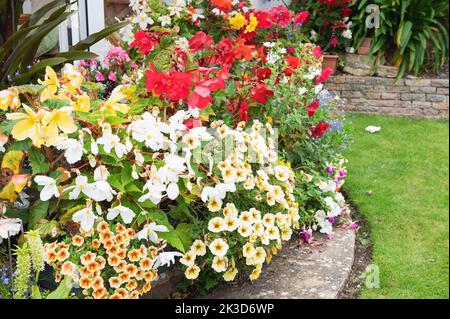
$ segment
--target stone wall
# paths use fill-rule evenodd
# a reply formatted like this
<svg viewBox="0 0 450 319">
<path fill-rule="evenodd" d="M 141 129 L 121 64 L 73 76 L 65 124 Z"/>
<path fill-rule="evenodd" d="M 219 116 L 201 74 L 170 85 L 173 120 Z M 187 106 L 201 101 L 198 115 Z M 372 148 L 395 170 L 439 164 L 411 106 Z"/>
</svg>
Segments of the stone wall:
<svg viewBox="0 0 450 319">
<path fill-rule="evenodd" d="M 358 76 L 340 75 L 331 77 L 327 83 L 326 88 L 338 94 L 347 101 L 347 110 L 356 112 L 365 113 L 397 115 L 430 118 L 449 118 L 449 79 L 403 79 L 398 82 L 394 79 L 375 77 L 366 77 Z"/>
</svg>

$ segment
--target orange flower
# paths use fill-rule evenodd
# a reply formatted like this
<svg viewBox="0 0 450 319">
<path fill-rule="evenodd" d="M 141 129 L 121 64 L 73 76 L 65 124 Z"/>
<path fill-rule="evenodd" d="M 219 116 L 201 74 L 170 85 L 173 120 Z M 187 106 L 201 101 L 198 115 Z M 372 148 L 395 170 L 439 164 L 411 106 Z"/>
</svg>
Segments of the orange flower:
<svg viewBox="0 0 450 319">
<path fill-rule="evenodd" d="M 59 283 L 60 282 L 62 277 L 61 276 L 60 274 L 55 274 L 55 282 Z"/>
<path fill-rule="evenodd" d="M 141 245 L 139 250 L 141 254 L 142 258 L 147 257 L 148 250 L 147 249 L 144 245 Z"/>
<path fill-rule="evenodd" d="M 79 271 L 82 277 L 83 276 L 89 276 L 91 274 L 87 267 L 86 266 L 81 268 L 80 267 Z"/>
<path fill-rule="evenodd" d="M 139 299 L 140 295 L 138 291 L 137 293 L 136 289 L 135 291 L 132 291 L 129 296 L 130 299 Z"/>
<path fill-rule="evenodd" d="M 94 298 L 95 299 L 105 299 L 107 296 L 107 290 L 105 288 L 101 287 L 96 289 L 95 289 L 92 295 Z"/>
<path fill-rule="evenodd" d="M 126 289 L 122 288 L 118 288 L 120 289 L 115 290 L 115 293 L 121 295 L 123 299 L 124 299 L 128 297 L 128 291 L 127 293 Z"/>
<path fill-rule="evenodd" d="M 144 280 L 148 283 L 152 281 L 153 281 L 155 276 L 154 276 L 153 272 L 149 271 L 150 272 L 145 272 L 144 276 Z"/>
<path fill-rule="evenodd" d="M 69 247 L 68 245 L 62 242 L 61 242 L 57 244 L 57 249 L 68 249 Z"/>
<path fill-rule="evenodd" d="M 126 231 L 126 234 L 127 238 L 132 239 L 135 235 L 136 234 L 134 230 L 132 228 L 128 228 Z"/>
<path fill-rule="evenodd" d="M 118 265 L 114 267 L 115 271 L 119 273 L 124 271 L 125 270 L 125 266 L 127 265 L 125 261 L 123 260 L 121 260 L 118 264 Z"/>
<path fill-rule="evenodd" d="M 155 247 L 150 247 L 149 250 L 149 256 L 150 254 L 151 258 L 155 258 L 156 257 L 158 253 L 158 249 Z"/>
<path fill-rule="evenodd" d="M 122 283 L 124 283 L 128 282 L 131 278 L 131 277 L 130 273 L 126 272 L 124 272 L 119 275 L 119 279 L 120 279 Z"/>
<path fill-rule="evenodd" d="M 115 243 L 119 245 L 125 242 L 126 238 L 125 235 L 121 234 L 117 234 L 114 239 L 115 242 L 117 242 Z"/>
<path fill-rule="evenodd" d="M 137 281 L 133 279 L 131 280 L 127 283 L 126 287 L 129 291 L 133 291 L 137 286 Z"/>
<path fill-rule="evenodd" d="M 121 233 L 126 231 L 126 227 L 123 225 L 119 223 L 116 225 L 116 231 L 119 233 Z"/>
<path fill-rule="evenodd" d="M 109 283 L 110 287 L 115 289 L 120 287 L 122 283 L 119 277 L 112 277 L 109 279 Z"/>
<path fill-rule="evenodd" d="M 127 254 L 125 249 L 121 249 L 117 252 L 117 256 L 121 259 L 125 259 Z"/>
<path fill-rule="evenodd" d="M 100 222 L 97 226 L 97 228 L 96 228 L 98 233 L 102 233 L 106 231 L 109 231 L 109 225 L 104 221 Z"/>
<path fill-rule="evenodd" d="M 134 277 L 137 271 L 137 267 L 136 266 L 132 264 L 128 264 L 125 268 L 125 272 L 129 273 L 131 277 Z"/>
<path fill-rule="evenodd" d="M 90 277 L 84 276 L 80 278 L 79 283 L 80 287 L 84 289 L 88 289 L 91 288 L 93 281 L 89 278 Z"/>
<path fill-rule="evenodd" d="M 94 261 L 89 263 L 86 266 L 88 270 L 90 273 L 94 273 L 98 271 L 99 269 L 100 268 L 98 263 Z"/>
<path fill-rule="evenodd" d="M 67 248 L 62 248 L 64 249 L 59 250 L 56 256 L 57 260 L 62 262 L 63 261 L 67 259 L 70 255 Z"/>
<path fill-rule="evenodd" d="M 100 256 L 97 256 L 95 260 L 99 265 L 100 270 L 104 269 L 104 268 L 106 265 L 106 261 L 104 257 Z"/>
<path fill-rule="evenodd" d="M 104 231 L 99 233 L 100 240 L 104 245 L 105 241 L 107 241 L 112 239 L 114 234 L 108 230 Z"/>
<path fill-rule="evenodd" d="M 115 255 L 113 255 L 108 257 L 108 263 L 109 265 L 115 267 L 113 266 L 118 266 L 120 261 L 120 259 Z"/>
<path fill-rule="evenodd" d="M 92 288 L 96 290 L 102 288 L 104 288 L 104 282 L 103 278 L 99 277 L 96 277 L 94 280 L 93 284 L 92 282 Z"/>
<path fill-rule="evenodd" d="M 72 243 L 73 245 L 78 247 L 82 246 L 84 242 L 84 238 L 78 235 L 77 235 L 72 238 Z"/>
<path fill-rule="evenodd" d="M 47 263 L 52 263 L 56 261 L 57 257 L 57 255 L 55 251 L 48 251 L 46 254 L 46 259 Z"/>
<path fill-rule="evenodd" d="M 87 265 L 89 263 L 94 261 L 96 256 L 96 255 L 89 251 L 90 252 L 88 252 L 84 254 L 80 257 L 81 262 L 83 265 Z"/>
<path fill-rule="evenodd" d="M 111 295 L 109 299 L 114 299 L 116 300 L 123 299 L 122 295 L 121 295 L 117 293 L 113 293 L 115 294 Z"/>
<path fill-rule="evenodd" d="M 142 280 L 144 278 L 144 274 L 145 274 L 144 270 L 140 269 L 138 269 L 138 270 L 134 276 L 137 280 Z"/>
<path fill-rule="evenodd" d="M 111 248 L 114 244 L 115 243 L 111 240 L 106 240 L 103 244 L 103 246 L 107 249 Z"/>
<path fill-rule="evenodd" d="M 145 285 L 144 283 L 143 289 L 143 293 L 146 293 L 150 291 L 152 287 L 150 283 L 146 283 Z"/>
<path fill-rule="evenodd" d="M 127 257 L 128 255 L 128 259 L 133 262 L 139 261 L 139 260 L 141 256 L 141 254 L 139 250 L 135 249 L 130 251 L 129 250 Z"/>
<path fill-rule="evenodd" d="M 152 260 L 148 258 L 145 258 L 140 261 L 140 265 L 141 269 L 145 270 L 143 271 L 150 270 L 153 264 L 153 261 Z"/>
<path fill-rule="evenodd" d="M 120 248 L 116 245 L 111 246 L 108 250 L 107 248 L 107 251 L 108 255 L 114 255 L 118 253 L 119 249 Z"/>
<path fill-rule="evenodd" d="M 64 275 L 72 276 L 76 269 L 76 267 L 72 262 L 68 261 L 67 261 L 63 263 L 61 269 L 61 274 Z"/>
<path fill-rule="evenodd" d="M 92 242 L 92 244 L 91 244 L 94 249 L 98 249 L 99 248 L 101 244 L 99 240 L 98 239 L 94 239 Z"/>
</svg>

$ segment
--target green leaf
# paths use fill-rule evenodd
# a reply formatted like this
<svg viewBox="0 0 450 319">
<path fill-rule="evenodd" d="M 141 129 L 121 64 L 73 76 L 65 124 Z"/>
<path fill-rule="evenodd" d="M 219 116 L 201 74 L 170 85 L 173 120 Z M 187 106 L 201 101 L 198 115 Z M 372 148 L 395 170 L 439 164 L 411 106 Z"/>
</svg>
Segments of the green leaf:
<svg viewBox="0 0 450 319">
<path fill-rule="evenodd" d="M 25 83 L 31 79 L 36 73 L 39 73 L 45 70 L 47 66 L 54 67 L 63 63 L 67 61 L 67 59 L 60 57 L 54 57 L 42 61 L 36 64 L 27 72 L 15 78 L 15 83 L 20 85 L 21 84 Z"/>
<path fill-rule="evenodd" d="M 69 296 L 73 286 L 73 282 L 67 277 L 65 277 L 60 283 L 60 284 L 57 289 L 50 293 L 46 298 L 47 299 L 67 299 Z"/>
<path fill-rule="evenodd" d="M 47 215 L 49 207 L 49 201 L 43 202 L 45 201 L 37 200 L 31 207 L 29 213 L 29 229 L 33 229 L 37 222 L 42 219 L 45 219 Z"/>
<path fill-rule="evenodd" d="M 13 128 L 15 124 L 15 121 L 5 120 L 4 120 L 0 122 L 0 132 L 6 134 L 6 135 L 10 135 Z"/>
<path fill-rule="evenodd" d="M 44 155 L 37 150 L 33 149 L 28 152 L 28 158 L 32 167 L 33 174 L 40 174 L 49 172 L 50 166 L 46 163 L 46 159 Z"/>
<path fill-rule="evenodd" d="M 182 242 L 186 251 L 187 251 L 192 244 L 194 239 L 191 234 L 192 226 L 191 224 L 184 223 L 180 223 L 176 228 L 176 232 L 178 236 Z"/>
<path fill-rule="evenodd" d="M 173 231 L 168 231 L 170 232 L 159 233 L 158 236 L 163 239 L 167 241 L 167 243 L 171 245 L 173 247 L 184 253 L 186 252 L 184 245 L 182 241 L 177 233 Z"/>
<path fill-rule="evenodd" d="M 98 32 L 91 35 L 85 39 L 79 42 L 70 48 L 70 51 L 74 51 L 85 50 L 87 49 L 96 43 L 113 33 L 128 25 L 128 22 L 121 22 L 108 27 Z"/>
<path fill-rule="evenodd" d="M 33 285 L 31 289 L 32 293 L 32 299 L 42 299 L 42 294 L 41 296 L 40 290 L 38 286 L 39 285 Z"/>
</svg>

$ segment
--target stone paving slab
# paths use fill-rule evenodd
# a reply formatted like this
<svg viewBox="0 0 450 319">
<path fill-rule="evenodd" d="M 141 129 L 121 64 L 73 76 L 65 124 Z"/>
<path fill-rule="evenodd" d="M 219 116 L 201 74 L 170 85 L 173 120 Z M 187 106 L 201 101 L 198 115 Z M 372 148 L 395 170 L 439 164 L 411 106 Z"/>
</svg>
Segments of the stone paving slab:
<svg viewBox="0 0 450 319">
<path fill-rule="evenodd" d="M 322 235 L 313 245 L 299 245 L 294 241 L 284 245 L 283 250 L 273 258 L 272 263 L 264 267 L 260 278 L 254 282 L 247 282 L 240 286 L 234 285 L 223 285 L 202 298 L 221 299 L 335 299 L 344 286 L 353 265 L 355 242 L 355 231 L 346 229 L 336 229 L 333 240 L 325 240 Z"/>
</svg>

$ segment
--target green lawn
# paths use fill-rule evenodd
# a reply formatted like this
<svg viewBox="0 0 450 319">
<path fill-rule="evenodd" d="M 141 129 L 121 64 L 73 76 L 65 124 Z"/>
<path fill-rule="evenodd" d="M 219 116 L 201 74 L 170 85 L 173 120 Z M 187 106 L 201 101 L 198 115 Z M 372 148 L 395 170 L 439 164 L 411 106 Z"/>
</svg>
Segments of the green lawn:
<svg viewBox="0 0 450 319">
<path fill-rule="evenodd" d="M 354 144 L 347 150 L 349 176 L 344 187 L 351 199 L 359 208 L 362 214 L 370 223 L 373 248 L 373 263 L 379 266 L 381 285 L 380 289 L 363 289 L 361 298 L 449 298 L 449 125 L 447 121 L 418 120 L 394 117 L 358 115 L 352 115 Z M 366 133 L 364 128 L 370 125 L 381 126 L 382 132 L 375 134 Z M 365 194 L 370 190 L 374 193 L 371 197 Z"/>
</svg>

